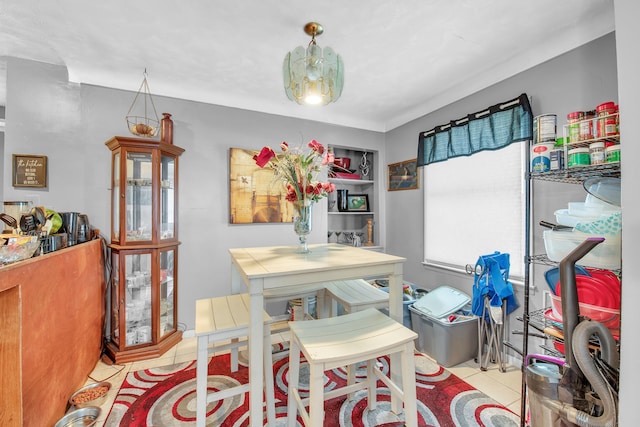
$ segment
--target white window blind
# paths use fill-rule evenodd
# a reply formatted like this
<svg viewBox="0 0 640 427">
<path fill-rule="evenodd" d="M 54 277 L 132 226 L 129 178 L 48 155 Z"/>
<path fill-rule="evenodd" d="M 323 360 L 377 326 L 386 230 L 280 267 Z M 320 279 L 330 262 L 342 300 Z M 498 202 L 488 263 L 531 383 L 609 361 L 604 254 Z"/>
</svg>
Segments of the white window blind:
<svg viewBox="0 0 640 427">
<path fill-rule="evenodd" d="M 524 274 L 525 218 L 525 179 L 527 142 L 518 142 L 501 149 L 478 152 L 470 156 L 462 156 L 423 166 L 424 186 L 424 230 L 425 264 L 443 267 L 463 268 L 468 264 L 474 265 L 480 255 L 489 254 L 497 251 L 510 253 L 510 275 L 513 279 L 522 278 Z"/>
</svg>

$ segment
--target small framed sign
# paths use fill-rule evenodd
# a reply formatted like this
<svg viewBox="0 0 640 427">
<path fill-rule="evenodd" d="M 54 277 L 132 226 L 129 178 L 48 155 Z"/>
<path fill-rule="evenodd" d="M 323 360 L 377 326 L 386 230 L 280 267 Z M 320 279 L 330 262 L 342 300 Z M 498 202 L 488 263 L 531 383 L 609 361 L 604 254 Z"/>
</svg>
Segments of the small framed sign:
<svg viewBox="0 0 640 427">
<path fill-rule="evenodd" d="M 395 163 L 388 165 L 388 191 L 419 189 L 419 176 L 417 168 L 417 159 L 412 159 L 401 162 Z"/>
<path fill-rule="evenodd" d="M 14 154 L 12 156 L 13 160 L 12 164 L 13 168 L 12 174 L 14 187 L 47 187 L 47 156 L 32 155 Z"/>
</svg>

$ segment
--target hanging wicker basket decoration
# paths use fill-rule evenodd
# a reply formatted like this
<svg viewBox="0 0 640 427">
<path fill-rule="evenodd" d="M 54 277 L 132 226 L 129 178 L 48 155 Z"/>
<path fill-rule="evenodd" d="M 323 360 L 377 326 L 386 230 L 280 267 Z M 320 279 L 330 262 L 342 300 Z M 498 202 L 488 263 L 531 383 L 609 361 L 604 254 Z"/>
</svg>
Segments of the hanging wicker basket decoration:
<svg viewBox="0 0 640 427">
<path fill-rule="evenodd" d="M 145 69 L 143 80 L 140 87 L 126 116 L 127 126 L 130 132 L 134 135 L 141 137 L 146 137 L 151 138 L 157 135 L 159 128 L 159 119 L 152 99 L 147 80 L 147 74 Z"/>
</svg>

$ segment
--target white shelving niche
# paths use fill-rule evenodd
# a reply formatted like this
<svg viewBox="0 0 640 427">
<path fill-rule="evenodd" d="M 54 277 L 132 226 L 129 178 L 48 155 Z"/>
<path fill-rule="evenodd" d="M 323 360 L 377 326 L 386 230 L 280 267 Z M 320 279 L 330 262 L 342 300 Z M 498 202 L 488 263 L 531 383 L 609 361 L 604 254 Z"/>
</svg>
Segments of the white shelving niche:
<svg viewBox="0 0 640 427">
<path fill-rule="evenodd" d="M 328 243 L 336 243 L 348 245 L 354 245 L 354 239 L 360 241 L 360 248 L 383 251 L 379 220 L 377 213 L 380 205 L 379 195 L 380 187 L 375 175 L 378 158 L 378 153 L 374 151 L 368 151 L 348 147 L 330 146 L 336 158 L 350 158 L 349 171 L 354 174 L 354 179 L 343 177 L 335 174 L 335 172 L 349 172 L 337 169 L 329 169 L 329 181 L 336 185 L 336 191 L 329 196 L 328 205 L 328 234 L 327 239 Z M 362 207 L 345 211 L 338 210 L 338 190 L 347 190 L 348 196 L 360 200 L 366 195 L 367 205 L 366 211 Z"/>
</svg>

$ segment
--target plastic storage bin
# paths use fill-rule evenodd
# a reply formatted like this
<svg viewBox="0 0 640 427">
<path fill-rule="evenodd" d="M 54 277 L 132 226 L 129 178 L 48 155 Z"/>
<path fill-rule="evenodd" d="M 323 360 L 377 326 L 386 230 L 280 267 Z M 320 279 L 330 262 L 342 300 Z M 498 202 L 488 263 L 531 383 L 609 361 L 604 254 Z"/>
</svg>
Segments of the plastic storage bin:
<svg viewBox="0 0 640 427">
<path fill-rule="evenodd" d="M 409 307 L 417 300 L 410 295 L 403 293 L 403 325 L 408 328 L 412 329 L 412 321 L 411 316 L 409 311 Z M 412 295 L 416 289 L 415 285 L 405 282 L 404 281 L 404 286 L 410 285 L 411 290 Z M 385 292 L 389 292 L 389 287 L 380 287 L 379 289 Z M 382 308 L 378 310 L 387 315 L 389 314 L 388 310 Z"/>
<path fill-rule="evenodd" d="M 614 235 L 599 235 L 583 233 L 578 231 L 563 231 L 545 230 L 543 233 L 545 248 L 548 258 L 553 261 L 560 262 L 564 258 L 580 244 L 590 237 L 604 237 L 605 241 L 597 245 L 581 259 L 576 264 L 608 269 L 620 269 L 621 265 L 621 233 Z"/>
<path fill-rule="evenodd" d="M 409 308 L 411 314 L 413 329 L 418 335 L 416 346 L 418 350 L 429 355 L 445 368 L 465 362 L 477 356 L 478 350 L 478 317 L 458 317 L 453 322 L 449 322 L 447 317 L 439 319 L 432 318 L 411 306 Z"/>
<path fill-rule="evenodd" d="M 471 315 L 470 297 L 456 289 L 445 286 L 440 286 L 422 297 L 408 309 L 411 314 L 413 330 L 418 334 L 417 349 L 431 356 L 441 365 L 445 367 L 453 366 L 473 358 L 478 353 L 478 318 Z M 455 313 L 456 317 L 450 320 L 449 316 Z"/>
</svg>

